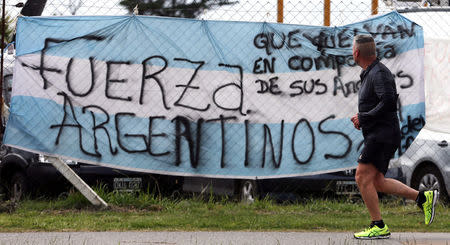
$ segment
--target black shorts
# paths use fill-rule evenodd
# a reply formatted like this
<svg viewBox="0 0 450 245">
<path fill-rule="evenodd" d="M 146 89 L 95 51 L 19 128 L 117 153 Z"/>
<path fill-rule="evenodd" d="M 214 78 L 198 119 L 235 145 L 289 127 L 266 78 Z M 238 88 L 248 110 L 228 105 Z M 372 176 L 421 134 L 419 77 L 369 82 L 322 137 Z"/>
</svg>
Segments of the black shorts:
<svg viewBox="0 0 450 245">
<path fill-rule="evenodd" d="M 390 159 L 393 157 L 398 147 L 398 145 L 391 144 L 387 143 L 383 143 L 371 141 L 366 141 L 363 149 L 358 159 L 358 163 L 369 164 L 373 164 L 384 176 L 388 169 Z"/>
</svg>

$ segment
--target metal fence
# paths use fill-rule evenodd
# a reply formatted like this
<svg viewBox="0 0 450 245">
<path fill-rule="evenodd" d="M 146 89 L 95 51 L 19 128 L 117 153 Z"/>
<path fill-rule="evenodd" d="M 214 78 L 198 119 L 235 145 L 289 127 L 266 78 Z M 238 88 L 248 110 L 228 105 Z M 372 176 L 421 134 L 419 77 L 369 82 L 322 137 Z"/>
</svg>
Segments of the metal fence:
<svg viewBox="0 0 450 245">
<path fill-rule="evenodd" d="M 212 20 L 271 22 L 277 22 L 280 10 L 282 13 L 282 22 L 289 24 L 314 25 L 325 25 L 325 19 L 329 14 L 329 26 L 336 26 L 345 25 L 370 18 L 374 14 L 383 14 L 395 10 L 399 11 L 410 17 L 420 25 L 422 24 L 427 28 L 436 29 L 435 33 L 441 33 L 448 36 L 448 8 L 450 8 L 449 2 L 445 0 L 425 1 L 401 1 L 389 0 L 381 1 L 364 0 L 356 1 L 352 0 L 328 1 L 313 1 L 303 0 L 293 1 L 271 0 L 239 0 L 233 4 L 220 7 L 216 6 L 209 10 L 204 10 L 198 17 L 199 19 Z M 99 0 L 100 1 L 82 0 L 47 0 L 42 16 L 80 15 L 124 15 L 132 13 L 123 5 L 121 5 L 119 0 L 115 1 Z M 10 21 L 14 22 L 21 10 L 24 1 L 17 0 L 15 1 L 11 0 L 6 2 L 6 14 L 10 17 Z M 282 4 L 282 9 L 277 8 L 280 1 Z M 210 2 L 220 2 L 217 0 L 213 0 Z"/>
<path fill-rule="evenodd" d="M 449 1 L 358 1 L 280 1 L 272 0 L 260 1 L 240 0 L 234 4 L 222 6 L 216 6 L 199 14 L 196 18 L 207 20 L 245 21 L 258 22 L 281 22 L 287 24 L 312 25 L 317 26 L 325 25 L 336 26 L 346 25 L 371 18 L 375 14 L 381 15 L 396 10 L 402 13 L 408 18 L 423 26 L 425 39 L 431 38 L 450 39 Z M 408 154 L 407 164 L 411 164 L 411 173 L 406 173 L 407 183 L 417 188 L 440 188 L 442 193 L 445 188 L 444 181 L 450 186 L 448 173 L 444 172 L 440 164 L 448 164 L 450 156 L 446 143 L 446 135 L 433 132 L 425 135 L 423 140 L 416 144 L 410 141 L 402 151 L 405 152 L 407 147 L 411 145 L 416 148 Z M 47 0 L 42 16 L 86 15 L 90 16 L 109 15 L 129 15 L 133 10 L 128 10 L 117 1 L 103 0 Z M 9 0 L 6 4 L 6 11 L 9 26 L 14 26 L 23 5 L 18 1 Z M 339 183 L 334 182 L 332 189 L 337 188 L 338 192 L 345 193 L 353 189 L 345 189 L 353 183 L 345 181 L 348 176 L 351 180 L 352 171 L 345 171 L 335 176 L 344 176 Z M 423 126 L 423 119 L 407 119 L 408 127 L 401 129 L 409 132 L 410 128 L 417 131 Z M 341 104 L 337 105 L 323 100 L 323 107 L 355 107 L 354 101 L 343 99 Z M 302 191 L 309 185 L 302 186 L 305 180 L 289 184 L 295 186 L 281 187 L 280 192 L 284 192 L 288 189 Z M 8 78 L 3 80 L 4 97 L 8 98 L 8 91 L 10 87 L 11 75 L 9 71 Z M 251 190 L 248 184 L 255 184 L 254 180 L 246 183 L 238 183 L 242 195 Z M 108 74 L 119 78 L 136 76 L 131 71 L 125 75 L 115 72 Z M 13 67 L 14 58 L 8 59 L 5 55 L 4 68 Z M 249 153 L 261 156 L 261 149 L 265 158 L 266 146 L 254 150 Z M 311 89 L 317 86 L 315 93 L 320 93 L 321 83 L 313 80 Z M 274 152 L 274 146 L 281 144 L 278 140 L 270 138 L 270 144 Z M 47 64 L 58 68 L 58 60 L 49 60 Z M 242 152 L 242 149 L 232 149 L 239 146 L 229 146 L 228 151 Z M 345 138 L 332 143 L 336 145 L 341 145 L 346 143 Z M 317 100 L 304 101 L 304 106 L 313 105 Z M 421 161 L 423 156 L 429 160 L 416 166 L 414 162 Z M 207 182 L 192 180 L 191 187 L 198 183 L 202 185 Z M 93 163 L 97 153 L 89 150 Z M 347 138 L 352 137 L 360 132 L 355 131 L 348 134 Z M 262 129 L 266 138 L 266 132 L 270 132 L 270 127 Z M 184 63 L 199 64 L 186 60 L 177 60 Z M 444 59 L 442 70 L 448 70 L 444 63 L 449 61 Z M 275 180 L 267 185 L 276 185 L 280 183 Z M 442 128 L 438 125 L 431 129 L 438 131 Z M 448 44 L 443 43 L 441 47 L 448 50 Z M 184 121 L 180 119 L 177 125 L 185 125 Z M 214 137 L 218 136 L 212 133 L 203 137 Z M 231 108 L 235 105 L 230 102 L 217 102 L 229 104 Z M 10 55 L 14 56 L 14 50 L 9 48 Z M 277 160 L 273 152 L 273 161 L 276 165 Z M 439 61 L 439 53 L 434 53 L 430 56 L 437 56 Z M 111 66 L 120 66 L 120 63 L 112 63 Z M 91 74 L 86 74 L 86 79 L 90 79 Z M 437 118 L 439 112 L 432 111 Z M 14 41 L 10 35 L 8 42 Z M 315 77 L 316 81 L 320 81 L 321 77 Z M 290 109 L 284 107 L 288 115 Z M 251 160 L 260 159 L 247 156 Z M 121 86 L 118 91 L 127 89 Z M 308 92 L 305 86 L 301 91 Z M 175 97 L 166 100 L 175 101 Z M 264 103 L 271 104 L 270 99 Z M 229 70 L 236 67 L 225 67 Z M 296 159 L 302 162 L 306 159 Z M 433 101 L 427 103 L 432 104 L 437 102 Z M 139 11 L 139 4 L 135 11 Z M 110 95 L 118 99 L 117 95 Z M 175 103 L 181 104 L 179 99 Z M 174 11 L 185 9 L 173 9 Z M 170 140 L 176 140 L 175 136 Z M 214 159 L 203 159 L 206 161 Z"/>
<path fill-rule="evenodd" d="M 396 10 L 423 27 L 425 37 L 450 38 L 450 21 L 449 17 L 450 5 L 448 0 L 421 1 L 417 0 L 406 1 L 386 0 L 364 0 L 356 1 L 352 0 L 328 1 L 314 1 L 302 0 L 294 1 L 272 0 L 239 0 L 233 4 L 220 7 L 216 6 L 208 10 L 204 10 L 197 17 L 198 19 L 213 20 L 242 21 L 269 22 L 280 22 L 288 24 L 341 26 L 371 18 L 375 15 L 381 15 Z M 90 0 L 47 0 L 43 11 L 41 16 L 95 15 L 127 15 L 132 13 L 118 1 L 100 0 L 96 1 Z M 6 1 L 6 22 L 10 30 L 14 30 L 15 24 L 25 1 L 15 0 Z M 5 42 L 10 43 L 12 36 L 5 36 Z M 213 0 L 210 2 L 220 2 L 217 0 Z M 281 3 L 283 8 L 277 7 Z M 4 65 L 8 66 L 11 60 Z"/>
<path fill-rule="evenodd" d="M 450 21 L 449 17 L 450 5 L 448 0 L 421 1 L 417 0 L 407 1 L 386 0 L 382 1 L 374 0 L 347 1 L 343 0 L 337 1 L 313 1 L 303 0 L 293 1 L 271 0 L 239 0 L 233 4 L 220 7 L 216 6 L 209 10 L 204 10 L 196 18 L 208 20 L 244 21 L 267 22 L 276 22 L 281 19 L 281 23 L 319 26 L 323 25 L 340 26 L 364 20 L 373 17 L 373 14 L 381 15 L 396 10 L 423 27 L 425 38 L 431 37 L 448 39 L 450 35 Z M 47 0 L 41 16 L 94 15 L 127 15 L 132 13 L 118 1 L 100 0 L 96 1 L 88 0 Z M 24 2 L 19 0 L 6 2 L 6 22 L 10 30 L 14 30 L 15 24 Z M 5 43 L 11 42 L 12 35 L 5 36 Z M 283 7 L 279 10 L 280 1 Z M 4 66 L 8 66 L 9 59 Z M 218 0 L 213 0 L 210 2 L 218 2 Z"/>
</svg>

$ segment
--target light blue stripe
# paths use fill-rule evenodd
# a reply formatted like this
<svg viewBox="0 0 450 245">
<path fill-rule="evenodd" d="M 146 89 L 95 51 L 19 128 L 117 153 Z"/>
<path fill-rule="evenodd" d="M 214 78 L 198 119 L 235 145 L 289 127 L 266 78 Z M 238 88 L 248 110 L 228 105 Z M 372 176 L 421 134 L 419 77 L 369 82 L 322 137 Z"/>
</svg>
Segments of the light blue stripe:
<svg viewBox="0 0 450 245">
<path fill-rule="evenodd" d="M 64 17 L 19 17 L 17 32 L 17 56 L 33 53 L 38 53 L 44 48 L 45 38 L 51 38 L 69 40 L 89 35 L 102 36 L 104 40 L 98 41 L 79 39 L 57 44 L 51 43 L 45 54 L 65 57 L 86 59 L 90 57 L 105 61 L 129 61 L 135 64 L 139 64 L 146 58 L 157 55 L 166 57 L 169 67 L 196 68 L 187 62 L 174 61 L 174 58 L 185 58 L 194 61 L 206 61 L 203 70 L 218 70 L 227 69 L 217 64 L 223 63 L 235 65 L 241 65 L 246 73 L 253 72 L 255 62 L 260 58 L 275 59 L 275 73 L 298 71 L 289 68 L 289 60 L 296 56 L 302 57 L 317 58 L 322 52 L 328 56 L 347 56 L 351 59 L 352 50 L 351 45 L 355 29 L 359 33 L 367 33 L 366 25 L 374 34 L 383 59 L 388 45 L 394 46 L 397 55 L 415 49 L 423 48 L 423 29 L 395 11 L 377 18 L 341 27 L 321 27 L 272 23 L 240 22 L 210 21 L 187 19 L 139 16 L 118 16 L 112 17 L 104 16 L 88 17 L 84 16 Z M 275 45 L 279 45 L 281 35 L 286 36 L 285 45 L 280 49 L 255 48 L 254 39 L 260 32 L 268 36 L 275 35 Z M 330 44 L 333 38 L 338 45 L 339 39 L 347 48 L 335 47 L 319 50 L 303 34 L 314 37 L 321 42 Z M 295 36 L 301 44 L 301 48 L 287 48 L 289 32 L 300 31 Z M 379 32 L 398 32 L 399 28 L 410 30 L 413 25 L 415 34 L 410 37 L 404 32 L 391 35 L 375 34 Z M 312 65 L 311 70 L 322 69 L 332 69 L 329 67 Z M 304 67 L 309 69 L 308 60 L 304 60 Z M 296 44 L 297 40 L 291 40 L 292 47 Z M 320 39 L 321 31 L 326 39 Z M 229 72 L 238 72 L 235 68 Z M 292 67 L 297 67 L 295 61 Z"/>
<path fill-rule="evenodd" d="M 153 134 L 165 133 L 168 137 L 157 137 L 152 144 L 154 152 L 158 153 L 170 151 L 170 155 L 159 157 L 151 156 L 147 153 L 139 153 L 129 154 L 119 148 L 118 154 L 114 156 L 109 153 L 109 144 L 105 133 L 101 130 L 97 130 L 99 150 L 103 158 L 92 157 L 83 153 L 80 148 L 78 129 L 66 127 L 61 134 L 59 145 L 54 145 L 58 134 L 58 128 L 51 129 L 50 126 L 60 124 L 63 117 L 63 107 L 50 100 L 41 99 L 32 97 L 14 96 L 12 100 L 12 106 L 13 110 L 10 115 L 4 138 L 6 144 L 39 151 L 87 161 L 96 161 L 116 167 L 135 168 L 151 172 L 168 172 L 172 174 L 183 175 L 253 176 L 302 175 L 314 172 L 328 171 L 356 166 L 356 160 L 358 156 L 358 147 L 362 139 L 361 132 L 354 129 L 349 118 L 329 120 L 322 125 L 324 131 L 337 131 L 342 132 L 349 136 L 352 142 L 351 150 L 348 155 L 341 159 L 325 159 L 324 154 L 342 154 L 346 150 L 348 143 L 343 136 L 332 134 L 324 134 L 319 132 L 318 127 L 319 122 L 310 122 L 315 136 L 315 151 L 310 162 L 302 165 L 297 163 L 293 157 L 291 145 L 295 123 L 285 123 L 284 136 L 283 158 L 280 168 L 275 168 L 272 163 L 269 143 L 267 143 L 266 164 L 262 169 L 262 153 L 264 137 L 263 124 L 250 124 L 249 131 L 250 138 L 249 159 L 249 166 L 244 167 L 245 151 L 245 125 L 238 123 L 225 123 L 226 146 L 225 161 L 225 167 L 221 168 L 221 124 L 209 122 L 203 124 L 199 166 L 195 169 L 190 166 L 188 145 L 185 139 L 182 140 L 181 162 L 180 166 L 175 166 L 175 126 L 171 119 L 155 121 Z M 120 122 L 120 129 L 123 134 L 141 134 L 148 135 L 148 119 L 124 117 Z M 306 128 L 304 123 L 297 129 L 295 144 L 296 152 L 301 160 L 306 160 L 311 148 L 310 132 Z M 81 108 L 75 108 L 78 120 L 82 126 L 83 144 L 89 152 L 93 152 L 92 119 L 89 113 L 82 114 Z M 414 118 L 424 116 L 424 103 L 402 106 L 402 116 Z M 280 130 L 281 124 L 269 124 L 275 147 L 277 157 L 280 141 Z M 142 139 L 137 137 L 125 139 L 123 144 L 130 148 L 145 149 L 146 147 Z M 105 127 L 108 131 L 112 139 L 114 148 L 118 147 L 114 119 L 114 115 L 110 115 L 110 121 Z M 97 124 L 104 120 L 107 116 L 96 113 Z M 196 126 L 192 123 L 192 136 L 196 139 Z M 69 119 L 65 122 L 69 124 L 74 123 L 73 119 Z M 414 136 L 418 132 L 411 132 L 407 134 Z M 71 112 L 67 117 L 71 118 Z"/>
</svg>

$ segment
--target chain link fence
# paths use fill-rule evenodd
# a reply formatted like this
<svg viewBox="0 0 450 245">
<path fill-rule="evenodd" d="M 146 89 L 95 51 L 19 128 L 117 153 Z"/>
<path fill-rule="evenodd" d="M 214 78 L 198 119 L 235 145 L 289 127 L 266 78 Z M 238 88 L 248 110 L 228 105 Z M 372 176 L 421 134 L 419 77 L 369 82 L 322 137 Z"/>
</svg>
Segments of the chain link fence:
<svg viewBox="0 0 450 245">
<path fill-rule="evenodd" d="M 374 1 L 378 3 L 374 7 L 371 0 L 359 1 L 330 1 L 330 26 L 340 26 L 364 20 L 368 18 L 372 17 L 372 12 L 379 14 L 384 14 L 396 10 L 404 14 L 420 25 L 426 26 L 425 31 L 433 34 L 442 33 L 444 37 L 449 35 L 448 26 L 448 8 L 450 8 L 449 2 L 445 0 L 427 1 L 394 1 L 396 0 Z M 213 7 L 212 9 L 203 11 L 198 17 L 199 19 L 212 20 L 240 21 L 271 22 L 277 22 L 278 11 L 277 10 L 278 0 L 271 0 L 261 1 L 239 0 L 233 4 L 220 7 Z M 130 14 L 126 7 L 120 4 L 120 1 L 111 1 L 101 0 L 97 1 L 81 0 L 47 0 L 45 6 L 42 16 L 93 15 L 125 15 Z M 304 0 L 296 1 L 289 1 L 283 0 L 283 23 L 289 24 L 312 25 L 319 26 L 324 25 L 324 7 L 327 1 L 308 1 Z M 7 1 L 6 6 L 6 14 L 10 17 L 9 21 L 14 25 L 15 20 L 20 13 L 23 1 Z M 211 2 L 218 2 L 218 0 L 212 0 Z M 426 30 L 429 28 L 434 30 Z"/>
<path fill-rule="evenodd" d="M 105 128 L 98 143 L 96 138 L 88 142 L 82 142 L 80 129 L 80 145 L 72 153 L 89 155 L 87 162 L 97 162 L 100 153 L 98 149 L 108 149 L 114 157 L 118 150 L 139 155 L 144 152 L 164 159 L 159 161 L 163 165 L 173 161 L 176 165 L 188 160 L 194 169 L 198 164 L 213 162 L 219 164 L 220 168 L 235 164 L 272 166 L 275 170 L 287 153 L 283 148 L 283 134 L 291 136 L 288 150 L 292 150 L 296 163 L 310 162 L 315 150 L 332 159 L 344 154 L 349 157 L 328 166 L 341 171 L 311 177 L 289 178 L 289 173 L 280 173 L 281 177 L 266 180 L 250 179 L 252 172 L 238 173 L 231 170 L 222 173 L 236 177 L 232 179 L 185 177 L 183 189 L 187 191 L 197 191 L 212 188 L 219 194 L 240 194 L 243 199 L 252 199 L 255 192 L 298 193 L 311 190 L 330 190 L 343 194 L 356 193 L 351 158 L 355 163 L 362 144 L 361 132 L 349 129 L 344 122 L 328 123 L 356 111 L 356 97 L 359 87 L 359 70 L 347 55 L 330 62 L 337 62 L 329 72 L 319 72 L 316 62 L 326 64 L 328 60 L 305 59 L 299 55 L 287 62 L 293 70 L 307 70 L 316 65 L 317 71 L 302 81 L 294 74 L 287 71 L 275 79 L 269 71 L 275 67 L 271 54 L 291 50 L 278 51 L 274 42 L 271 49 L 266 46 L 271 36 L 264 36 L 255 41 L 255 47 L 269 56 L 259 60 L 253 57 L 254 53 L 242 48 L 239 59 L 254 58 L 250 65 L 240 67 L 224 62 L 233 58 L 221 53 L 221 62 L 211 58 L 215 67 L 193 58 L 179 57 L 170 60 L 161 56 L 149 57 L 139 66 L 126 63 L 141 54 L 127 46 L 117 50 L 99 45 L 105 50 L 128 56 L 124 61 L 110 60 L 107 53 L 103 59 L 97 57 L 83 61 L 50 58 L 46 59 L 46 68 L 52 67 L 43 78 L 52 93 L 61 88 L 54 81 L 69 81 L 73 79 L 92 80 L 100 78 L 110 81 L 110 90 L 106 87 L 107 98 L 101 103 L 95 103 L 90 100 L 103 96 L 92 83 L 92 87 L 78 87 L 74 82 L 68 92 L 78 95 L 72 101 L 74 105 L 98 105 L 90 108 L 91 115 L 78 110 L 78 118 L 69 122 L 79 124 L 78 128 L 87 128 L 108 106 L 108 114 L 117 116 L 106 119 L 125 124 L 122 133 L 113 128 Z M 330 26 L 345 26 L 372 18 L 374 13 L 381 15 L 396 10 L 423 27 L 425 42 L 425 63 L 426 114 L 435 122 L 416 141 L 412 141 L 425 124 L 425 117 L 404 117 L 402 127 L 403 140 L 392 166 L 407 165 L 389 173 L 392 177 L 400 179 L 417 189 L 437 188 L 443 193 L 450 189 L 450 173 L 446 172 L 450 158 L 448 127 L 443 122 L 449 119 L 448 90 L 438 90 L 448 85 L 448 61 L 450 32 L 449 1 L 282 1 L 282 16 L 278 0 L 259 1 L 241 0 L 233 4 L 213 7 L 200 13 L 196 18 L 206 20 L 242 21 L 276 23 L 281 17 L 283 24 L 323 26 L 328 17 Z M 132 11 L 116 1 L 96 0 L 47 0 L 41 16 L 116 16 L 129 15 Z M 4 52 L 3 98 L 9 103 L 15 55 L 14 45 L 9 45 Z M 393 72 L 399 89 L 409 88 L 415 68 L 403 65 Z M 23 5 L 16 1 L 7 1 L 6 11 L 9 28 L 14 27 Z M 230 89 L 238 87 L 259 95 L 259 100 L 242 106 L 242 98 Z M 204 93 L 195 91 L 199 86 L 186 84 L 183 79 L 191 77 L 191 83 L 196 75 L 210 82 L 211 88 Z M 36 56 L 22 59 L 21 71 L 25 74 L 36 68 Z M 195 26 L 184 26 L 173 23 L 172 34 L 182 39 L 184 33 L 195 30 Z M 158 86 L 130 88 L 125 79 L 140 81 L 144 84 L 146 79 L 154 79 Z M 257 37 L 257 31 L 224 25 L 227 29 L 212 29 L 210 33 L 247 31 Z M 150 48 L 154 45 L 165 52 L 172 53 L 170 44 L 157 41 L 151 44 L 142 42 L 138 45 Z M 134 120 L 134 114 L 145 119 L 171 109 L 166 118 L 153 117 L 147 125 Z M 250 77 L 252 89 L 242 81 L 242 71 L 264 74 Z M 59 138 L 65 122 L 45 128 Z M 60 117 L 72 114 L 55 106 L 49 108 L 46 114 L 58 111 Z M 327 94 L 340 97 L 339 101 L 305 96 Z M 38 29 L 29 31 L 30 43 L 40 39 Z M 63 44 L 59 49 L 77 56 L 71 44 Z M 59 95 L 59 103 L 72 107 L 66 95 Z M 375 26 L 369 31 L 374 35 L 385 35 L 385 29 L 380 30 Z M 18 94 L 29 95 L 35 92 L 31 89 L 17 88 Z M 217 107 L 207 119 L 201 112 L 209 110 L 210 104 Z M 224 134 L 224 121 L 241 123 L 240 127 L 232 124 Z M 185 43 L 203 43 L 202 37 L 192 37 Z M 207 46 L 198 53 L 207 54 L 218 50 Z M 384 45 L 379 55 L 389 57 L 389 47 Z M 328 146 L 314 146 L 314 132 L 319 142 L 327 142 Z M 335 113 L 331 115 L 321 112 L 320 108 L 334 108 Z M 295 135 L 312 135 L 312 141 L 308 139 L 295 139 Z M 239 117 L 253 113 L 254 122 Z M 244 159 L 243 163 L 232 163 L 233 155 L 238 155 L 237 159 Z M 122 104 L 127 100 L 136 103 L 125 109 Z M 142 158 L 136 155 L 127 161 L 142 162 Z M 71 73 L 53 71 L 68 69 L 67 63 L 72 65 Z M 201 73 L 204 67 L 217 72 L 213 74 Z M 351 49 L 351 39 L 343 39 L 347 49 Z M 13 33 L 7 37 L 7 44 L 14 44 Z M 163 72 L 168 65 L 174 64 L 176 70 Z M 245 144 L 228 144 L 225 149 L 225 142 L 245 141 Z M 91 25 L 109 28 L 99 20 Z M 78 33 L 84 27 L 73 24 L 73 30 Z M 398 29 L 398 36 L 414 31 Z M 135 38 L 134 45 L 142 40 L 138 35 L 124 39 Z M 251 112 L 255 108 L 267 108 L 266 112 Z M 219 152 L 200 153 L 209 147 Z M 174 151 L 169 154 L 167 149 L 175 141 Z M 250 142 L 252 133 L 258 135 L 256 142 Z M 201 136 L 207 143 L 200 144 L 200 130 L 205 131 Z M 83 144 L 92 144 L 95 148 L 83 149 Z M 238 82 L 224 83 L 227 76 Z M 81 91 L 94 91 L 86 98 Z M 306 147 L 299 149 L 294 146 L 306 142 Z M 330 73 L 336 73 L 334 80 L 329 81 Z M 160 139 L 152 146 L 151 137 Z M 149 114 L 148 106 L 158 104 L 151 109 L 153 114 Z M 281 96 L 262 97 L 266 93 Z M 46 153 L 49 148 L 43 148 L 38 152 Z M 396 66 L 392 61 L 387 60 L 387 65 Z M 427 81 L 440 82 L 428 86 Z M 110 142 L 115 137 L 118 141 L 115 145 Z M 171 10 L 187 11 L 185 7 Z M 229 111 L 228 118 L 223 117 L 225 111 Z M 316 173 L 324 173 L 325 169 L 319 169 Z M 96 120 L 106 120 L 102 115 Z M 54 40 L 54 44 L 66 41 Z M 150 135 L 142 135 L 147 129 Z M 329 138 L 330 133 L 339 136 Z M 390 26 L 379 23 L 378 27 Z M 141 10 L 138 4 L 134 11 Z M 417 57 L 412 57 L 413 66 Z M 86 72 L 86 67 L 91 67 L 90 72 Z M 184 94 L 188 88 L 192 93 Z M 406 97 L 404 101 L 415 101 Z M 219 48 L 233 48 L 225 45 Z M 186 115 L 186 108 L 192 112 Z M 352 147 L 352 153 L 345 152 Z M 119 166 L 128 169 L 130 165 Z M 232 43 L 240 43 L 232 38 Z M 285 85 L 279 81 L 289 81 Z M 173 120 L 166 123 L 163 119 Z"/>
</svg>

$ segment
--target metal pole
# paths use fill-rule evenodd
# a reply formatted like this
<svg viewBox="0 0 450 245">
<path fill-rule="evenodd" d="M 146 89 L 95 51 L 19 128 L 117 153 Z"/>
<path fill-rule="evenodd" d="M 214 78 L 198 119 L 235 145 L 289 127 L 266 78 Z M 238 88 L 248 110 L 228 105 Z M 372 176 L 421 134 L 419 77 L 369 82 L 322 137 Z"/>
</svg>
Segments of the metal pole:
<svg viewBox="0 0 450 245">
<path fill-rule="evenodd" d="M 372 11 L 372 15 L 377 15 L 378 13 L 378 0 L 373 0 L 371 1 Z"/>
<path fill-rule="evenodd" d="M 330 26 L 330 1 L 332 0 L 325 0 L 324 3 L 324 26 Z"/>
<path fill-rule="evenodd" d="M 65 163 L 59 158 L 51 158 L 50 162 L 61 174 L 79 190 L 81 194 L 85 197 L 94 205 L 103 208 L 107 208 L 108 204 L 93 190 Z"/>
<path fill-rule="evenodd" d="M 3 129 L 3 124 L 2 119 L 4 107 L 3 98 L 3 81 L 4 55 L 4 46 L 6 29 L 5 31 L 6 23 L 6 13 L 5 9 L 6 5 L 5 0 L 3 0 L 2 3 L 2 21 L 1 28 L 2 26 L 1 41 L 1 55 L 0 74 L 0 101 L 1 105 L 0 106 L 1 110 L 0 111 L 2 115 L 0 117 L 0 134 L 2 134 L 4 130 Z"/>
<path fill-rule="evenodd" d="M 277 9 L 277 22 L 279 23 L 283 23 L 283 0 L 278 0 Z"/>
</svg>

